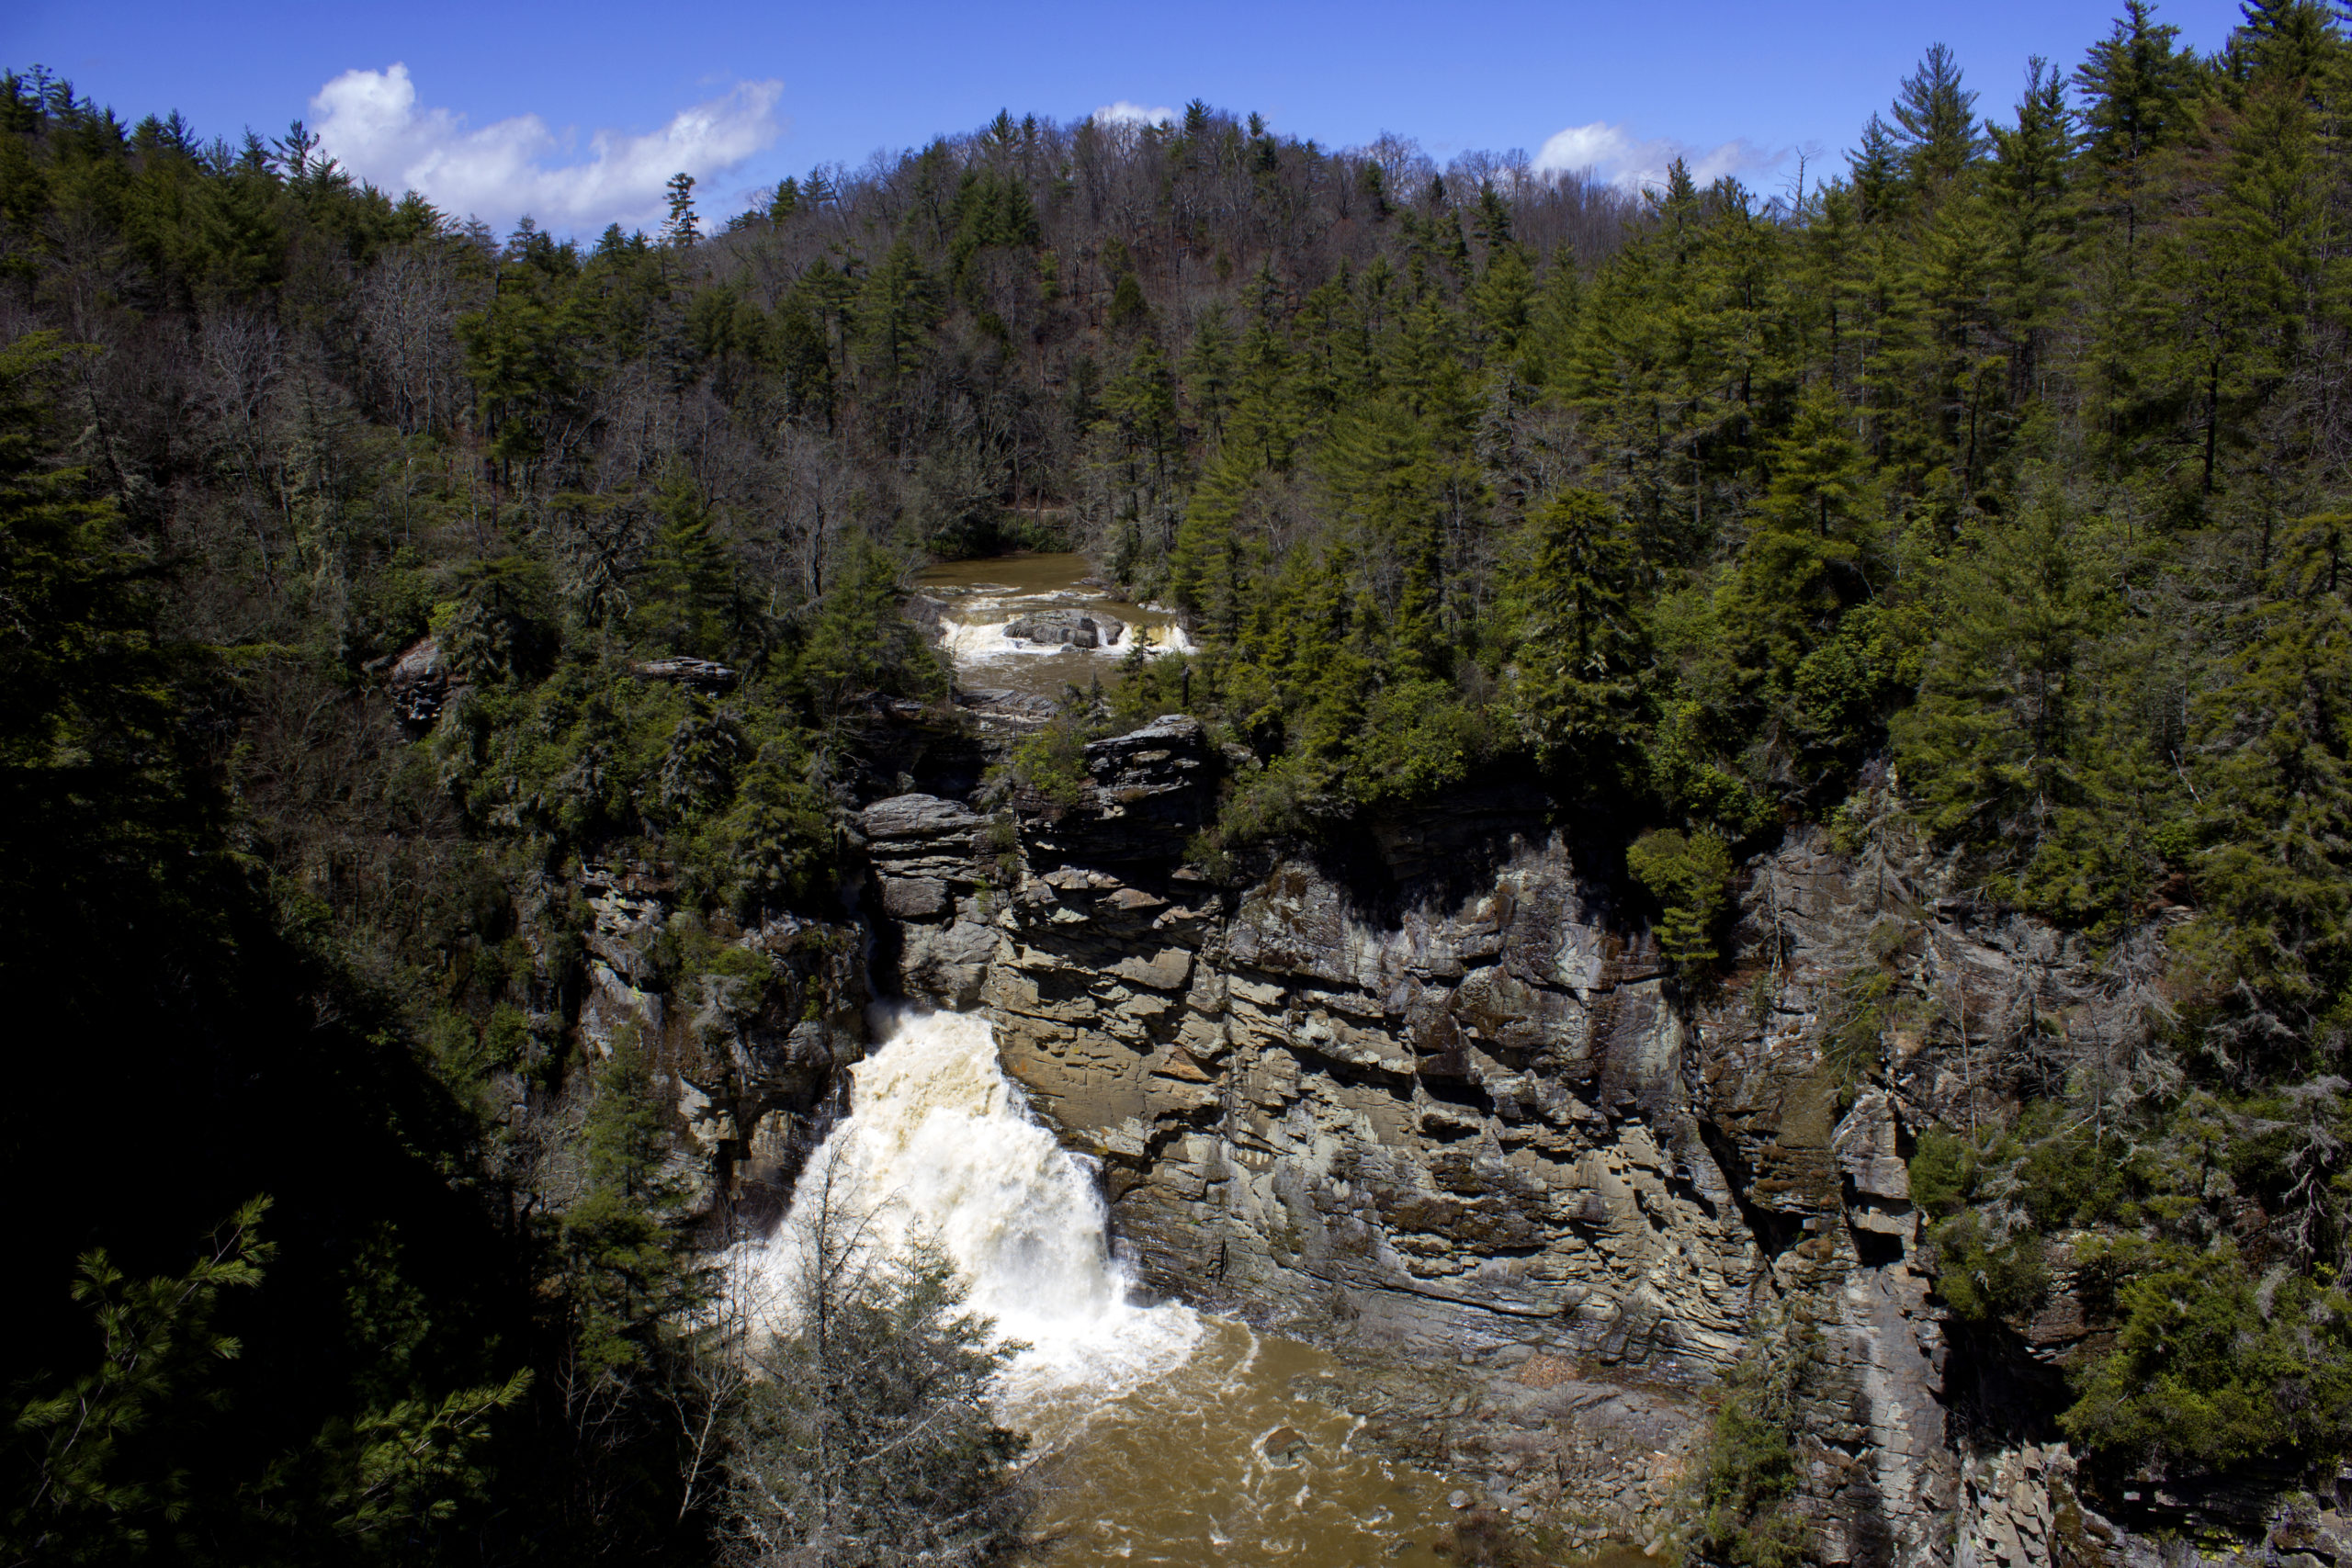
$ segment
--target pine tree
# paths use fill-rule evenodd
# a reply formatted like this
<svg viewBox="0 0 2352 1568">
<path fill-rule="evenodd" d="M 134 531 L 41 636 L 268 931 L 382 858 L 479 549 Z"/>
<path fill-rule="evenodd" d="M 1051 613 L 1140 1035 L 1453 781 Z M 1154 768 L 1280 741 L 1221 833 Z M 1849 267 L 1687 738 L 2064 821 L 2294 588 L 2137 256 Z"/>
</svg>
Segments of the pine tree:
<svg viewBox="0 0 2352 1568">
<path fill-rule="evenodd" d="M 715 519 L 690 475 L 681 468 L 668 477 L 656 493 L 652 507 L 658 528 L 628 620 L 630 631 L 650 653 L 724 656 L 730 653 L 734 596 L 733 567 L 714 528 Z"/>
<path fill-rule="evenodd" d="M 693 204 L 692 194 L 696 182 L 691 175 L 682 171 L 671 176 L 666 187 L 668 206 L 662 233 L 663 243 L 677 248 L 691 248 L 698 243 L 700 236 L 698 220 Z"/>
<path fill-rule="evenodd" d="M 2122 220 L 2126 270 L 2136 254 L 2154 158 L 2185 135 L 2191 122 L 2190 101 L 2195 77 L 2195 57 L 2174 47 L 2178 28 L 2154 21 L 2154 7 L 2144 0 L 2127 0 L 2124 16 L 2117 21 L 2109 38 L 2095 45 L 2073 79 L 2084 100 L 2085 152 L 2092 168 L 2096 198 L 2110 204 Z"/>
<path fill-rule="evenodd" d="M 2075 137 L 2063 79 L 2039 56 L 2030 62 L 2025 90 L 2018 105 L 2015 128 L 1989 128 L 1996 153 L 1990 195 L 2005 232 L 2000 264 L 2002 334 L 2015 346 L 2009 365 L 2011 401 L 2020 401 L 2036 389 L 2046 356 L 2046 336 L 2061 304 L 2060 254 L 2064 242 Z"/>
<path fill-rule="evenodd" d="M 1211 445 L 1222 442 L 1226 412 L 1232 400 L 1235 372 L 1234 344 L 1222 309 L 1204 312 L 1182 367 L 1186 395 Z"/>
<path fill-rule="evenodd" d="M 1789 433 L 1775 445 L 1771 457 L 1766 511 L 1778 526 L 1815 531 L 1821 541 L 1849 537 L 1863 497 L 1867 470 L 1860 447 L 1852 435 L 1849 413 L 1826 388 L 1815 387 L 1804 397 Z"/>
<path fill-rule="evenodd" d="M 1612 779 L 1623 766 L 1638 696 L 1637 680 L 1645 642 L 1638 599 L 1639 557 L 1624 521 L 1606 498 L 1588 490 L 1560 494 L 1532 516 L 1519 547 L 1509 604 L 1514 622 L 1515 674 L 1510 686 L 1513 713 L 1521 732 L 1540 760 L 1597 782 Z"/>
<path fill-rule="evenodd" d="M 1964 88 L 1962 73 L 1947 45 L 1931 44 L 1915 72 L 1904 80 L 1893 108 L 1902 166 L 1906 179 L 1915 186 L 1931 191 L 1956 177 L 1981 155 L 1982 146 L 1974 115 L 1976 94 Z"/>
<path fill-rule="evenodd" d="M 1902 152 L 1895 132 L 1875 113 L 1865 125 L 1859 146 L 1848 153 L 1851 182 L 1864 221 L 1884 220 L 1894 217 L 1903 208 Z"/>
<path fill-rule="evenodd" d="M 1289 468 L 1297 433 L 1290 378 L 1292 364 L 1291 354 L 1272 314 L 1261 308 L 1251 319 L 1242 336 L 1234 401 L 1227 425 L 1227 444 L 1256 467 L 1282 472 Z"/>
<path fill-rule="evenodd" d="M 910 243 L 900 238 L 889 249 L 855 295 L 854 322 L 868 373 L 887 391 L 893 390 L 923 362 L 926 331 L 940 313 L 936 284 Z"/>
</svg>

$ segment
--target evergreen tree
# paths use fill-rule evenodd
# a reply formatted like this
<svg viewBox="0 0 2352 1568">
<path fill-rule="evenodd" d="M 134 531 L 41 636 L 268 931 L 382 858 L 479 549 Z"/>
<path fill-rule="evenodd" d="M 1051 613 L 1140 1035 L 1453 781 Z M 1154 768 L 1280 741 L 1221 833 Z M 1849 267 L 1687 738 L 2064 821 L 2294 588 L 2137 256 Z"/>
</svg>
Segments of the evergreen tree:
<svg viewBox="0 0 2352 1568">
<path fill-rule="evenodd" d="M 701 238 L 698 219 L 694 207 L 692 194 L 696 182 L 691 175 L 682 171 L 672 176 L 666 186 L 668 208 L 662 231 L 662 240 L 665 244 L 682 249 L 694 247 Z"/>
<path fill-rule="evenodd" d="M 1914 186 L 1931 190 L 1955 178 L 1982 154 L 1982 142 L 1973 111 L 1977 95 L 1964 87 L 1962 74 L 1947 45 L 1931 44 L 1914 73 L 1904 80 L 1893 108 L 1899 157 L 1905 176 Z"/>
<path fill-rule="evenodd" d="M 1619 767 L 1638 695 L 1636 678 L 1645 642 L 1637 595 L 1639 558 L 1623 519 L 1603 495 L 1578 490 L 1555 498 L 1531 518 L 1521 549 L 1511 601 L 1516 621 L 1516 676 L 1512 688 L 1516 721 L 1540 758 L 1599 782 L 1609 781 Z"/>
<path fill-rule="evenodd" d="M 2174 47 L 2178 28 L 2154 21 L 2154 6 L 2145 0 L 2129 0 L 2109 38 L 2094 45 L 2074 81 L 2084 100 L 2085 150 L 2095 172 L 2093 189 L 2100 199 L 2113 203 L 2123 222 L 2123 245 L 2127 257 L 2136 253 L 2154 158 L 2182 137 L 2191 122 L 2190 101 L 2195 81 L 2195 57 Z"/>
<path fill-rule="evenodd" d="M 1232 400 L 1235 370 L 1234 345 L 1222 310 L 1204 313 L 1182 367 L 1187 397 L 1212 445 L 1223 441 L 1225 414 Z"/>
</svg>

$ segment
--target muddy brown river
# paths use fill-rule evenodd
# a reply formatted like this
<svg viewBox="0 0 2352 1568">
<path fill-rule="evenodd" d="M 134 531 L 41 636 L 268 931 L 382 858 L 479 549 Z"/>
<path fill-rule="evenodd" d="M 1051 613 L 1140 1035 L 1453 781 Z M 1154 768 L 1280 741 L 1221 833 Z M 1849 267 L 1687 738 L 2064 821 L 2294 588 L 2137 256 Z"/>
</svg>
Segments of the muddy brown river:
<svg viewBox="0 0 2352 1568">
<path fill-rule="evenodd" d="M 1052 1564 L 1122 1562 L 1186 1565 L 1276 1563 L 1300 1568 L 1351 1568 L 1373 1563 L 1432 1564 L 1444 1561 L 1430 1550 L 1451 1514 L 1442 1479 L 1386 1461 L 1358 1442 L 1360 1423 L 1331 1398 L 1338 1368 L 1329 1354 L 1296 1341 L 1260 1334 L 1231 1321 L 1204 1316 L 1202 1337 L 1182 1367 L 1093 1409 L 1037 1407 L 1014 1414 L 1059 1455 L 1039 1524 L 1054 1542 L 1043 1555 Z"/>
</svg>

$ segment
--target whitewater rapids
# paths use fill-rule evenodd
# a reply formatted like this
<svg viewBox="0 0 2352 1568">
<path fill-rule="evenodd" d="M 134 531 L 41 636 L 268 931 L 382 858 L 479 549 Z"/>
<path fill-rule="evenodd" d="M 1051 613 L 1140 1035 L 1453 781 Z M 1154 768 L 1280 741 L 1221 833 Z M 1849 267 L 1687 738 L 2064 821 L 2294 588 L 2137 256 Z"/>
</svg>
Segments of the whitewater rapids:
<svg viewBox="0 0 2352 1568">
<path fill-rule="evenodd" d="M 1150 657 L 1197 652 L 1197 647 L 1181 625 L 1133 622 L 1118 644 L 1094 649 L 1080 649 L 1062 644 L 1028 641 L 1005 636 L 1005 627 L 1032 607 L 1030 602 L 1017 596 L 994 599 L 976 598 L 957 606 L 969 619 L 944 615 L 941 620 L 942 646 L 960 669 L 1026 659 L 1083 657 L 1112 664 L 1125 658 L 1138 643 Z"/>
<path fill-rule="evenodd" d="M 1203 1336 L 1200 1318 L 1181 1304 L 1137 1304 L 1132 1279 L 1110 1250 L 1106 1211 L 1091 1171 L 1035 1117 L 999 1066 L 991 1026 L 983 1015 L 876 1010 L 879 1046 L 852 1068 L 851 1114 L 837 1122 L 799 1179 L 791 1213 L 777 1235 L 744 1258 L 776 1297 L 789 1300 L 812 1210 L 830 1183 L 835 1200 L 873 1213 L 871 1237 L 881 1253 L 899 1252 L 920 1233 L 942 1246 L 970 1284 L 969 1307 L 993 1320 L 999 1339 L 1025 1344 L 1002 1374 L 996 1403 L 1015 1420 L 1111 1399 L 1182 1365 Z"/>
</svg>

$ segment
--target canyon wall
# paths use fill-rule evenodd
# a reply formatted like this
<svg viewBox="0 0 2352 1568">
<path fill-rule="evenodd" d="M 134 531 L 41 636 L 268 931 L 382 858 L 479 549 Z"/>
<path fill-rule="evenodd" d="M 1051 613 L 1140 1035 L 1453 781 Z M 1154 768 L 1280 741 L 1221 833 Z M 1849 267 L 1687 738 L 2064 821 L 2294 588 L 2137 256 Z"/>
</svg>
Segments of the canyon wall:
<svg viewBox="0 0 2352 1568">
<path fill-rule="evenodd" d="M 1005 1069 L 1067 1144 L 1098 1159 L 1118 1235 L 1151 1289 L 1340 1349 L 1374 1438 L 1444 1466 L 1515 1520 L 1570 1547 L 1663 1541 L 1687 1518 L 1713 1394 L 1743 1358 L 1804 1362 L 1801 1513 L 1821 1562 L 1962 1566 L 2157 1562 L 2170 1551 L 2145 1529 L 2266 1529 L 2195 1497 L 2120 1526 L 2090 1506 L 2046 1417 L 2085 1322 L 2061 1268 L 2048 1307 L 2021 1334 L 1969 1339 L 1934 1300 L 1905 1165 L 1919 1129 L 2007 1114 L 2033 1049 L 2126 1047 L 2153 996 L 2155 938 L 2100 955 L 1954 894 L 1919 847 L 1864 823 L 1843 847 L 1805 827 L 1744 868 L 1724 977 L 1701 997 L 1680 993 L 1595 844 L 1537 794 L 1494 787 L 1383 825 L 1347 846 L 1283 852 L 1216 886 L 1187 860 L 1232 759 L 1177 716 L 1091 746 L 1080 799 L 976 806 L 986 745 L 900 714 L 854 819 L 866 874 L 850 891 L 862 921 L 711 933 L 771 959 L 783 980 L 763 991 L 713 974 L 667 999 L 640 989 L 636 965 L 663 917 L 655 871 L 592 866 L 582 1031 L 601 1043 L 624 1022 L 653 1041 L 673 1074 L 699 1205 L 779 1203 L 845 1063 L 864 1048 L 860 1008 L 871 991 L 990 1016 Z M 2346 1536 L 2332 1511 L 2296 1523 L 2315 1568 Z M 1911 1002 L 1860 1018 L 1872 976 Z"/>
<path fill-rule="evenodd" d="M 1924 856 L 1875 840 L 1842 854 L 1809 829 L 1747 869 L 1728 978 L 1704 999 L 1678 995 L 1652 941 L 1539 796 L 1491 790 L 1383 827 L 1351 852 L 1286 853 L 1227 888 L 1185 863 L 1227 761 L 1188 718 L 1170 718 L 1087 748 L 1090 786 L 1075 807 L 1017 801 L 1002 814 L 918 792 L 880 799 L 863 812 L 887 989 L 993 1018 L 1005 1067 L 1069 1143 L 1100 1158 L 1119 1232 L 1155 1289 L 1347 1350 L 1375 1427 L 1477 1480 L 1505 1512 L 1577 1540 L 1658 1539 L 1677 1514 L 1716 1382 L 1754 1345 L 1810 1359 L 1804 1510 L 1826 1562 L 1939 1563 L 1970 1556 L 1987 1535 L 1956 1433 L 1955 1398 L 1976 1427 L 2007 1415 L 1972 1382 L 1955 1387 L 1905 1165 L 1916 1128 L 2001 1093 L 1994 1052 L 2018 1008 L 2071 1008 L 2080 1029 L 2113 1028 L 2129 998 L 2046 931 L 1939 899 Z M 1860 970 L 1894 971 L 1973 1017 L 1961 1029 L 1897 1023 L 1888 1073 L 1843 1072 L 1826 1056 L 1844 985 Z M 2001 1489 L 1999 1519 L 2074 1517 L 2085 1541 L 2107 1528 L 2039 1461 Z M 2008 1464 L 1998 1433 L 1978 1447 Z"/>
</svg>

